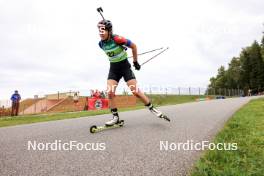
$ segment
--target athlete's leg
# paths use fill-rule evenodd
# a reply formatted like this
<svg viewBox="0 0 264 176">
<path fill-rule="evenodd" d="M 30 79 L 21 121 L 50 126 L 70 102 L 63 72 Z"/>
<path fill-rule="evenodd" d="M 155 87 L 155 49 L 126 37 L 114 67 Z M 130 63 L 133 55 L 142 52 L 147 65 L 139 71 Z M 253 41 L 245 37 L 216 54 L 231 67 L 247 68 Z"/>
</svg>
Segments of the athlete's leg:
<svg viewBox="0 0 264 176">
<path fill-rule="evenodd" d="M 116 87 L 118 86 L 118 82 L 117 81 L 112 79 L 108 79 L 107 84 L 107 90 L 110 106 L 111 113 L 113 114 L 113 119 L 109 121 L 106 122 L 105 125 L 110 126 L 115 124 L 118 123 L 119 119 L 118 111 L 116 106 L 115 99 L 115 95 Z"/>
<path fill-rule="evenodd" d="M 134 96 L 135 96 L 141 100 L 144 104 L 144 105 L 148 105 L 150 102 L 149 98 L 142 92 L 141 92 L 137 86 L 137 82 L 136 79 L 132 79 L 128 81 L 127 80 L 127 84 Z"/>
<path fill-rule="evenodd" d="M 165 115 L 163 115 L 161 111 L 160 111 L 156 108 L 153 105 L 147 96 L 142 92 L 141 92 L 137 86 L 137 82 L 135 76 L 132 71 L 131 68 L 124 73 L 124 78 L 127 83 L 127 84 L 134 96 L 138 97 L 151 112 L 157 116 L 161 118 L 163 118 L 169 121 L 169 117 L 168 119 Z"/>
<path fill-rule="evenodd" d="M 137 86 L 137 82 L 136 79 L 132 79 L 128 81 L 127 80 L 127 84 L 130 89 L 132 92 L 134 96 L 138 97 L 151 112 L 157 116 L 161 118 L 162 116 L 163 118 L 162 112 L 160 111 L 156 108 L 155 108 L 147 96 L 142 92 L 141 92 Z"/>
<path fill-rule="evenodd" d="M 111 109 L 117 108 L 116 106 L 115 99 L 115 95 L 116 87 L 118 86 L 118 82 L 112 79 L 108 79 L 107 82 L 107 90 L 110 106 Z"/>
</svg>

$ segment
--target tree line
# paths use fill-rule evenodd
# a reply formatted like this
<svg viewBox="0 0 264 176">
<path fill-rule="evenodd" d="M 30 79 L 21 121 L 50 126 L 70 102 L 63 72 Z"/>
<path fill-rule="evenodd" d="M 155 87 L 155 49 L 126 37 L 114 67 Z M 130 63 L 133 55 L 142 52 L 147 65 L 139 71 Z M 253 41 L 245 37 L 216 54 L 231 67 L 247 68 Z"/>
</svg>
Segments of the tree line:
<svg viewBox="0 0 264 176">
<path fill-rule="evenodd" d="M 218 72 L 216 76 L 210 78 L 210 83 L 208 89 L 212 88 L 217 89 L 221 88 L 230 89 L 240 89 L 244 90 L 244 94 L 247 94 L 250 89 L 252 94 L 256 94 L 260 93 L 264 91 L 264 34 L 260 43 L 254 41 L 249 47 L 243 48 L 238 57 L 233 57 L 228 65 L 227 69 L 223 66 L 218 67 Z"/>
</svg>

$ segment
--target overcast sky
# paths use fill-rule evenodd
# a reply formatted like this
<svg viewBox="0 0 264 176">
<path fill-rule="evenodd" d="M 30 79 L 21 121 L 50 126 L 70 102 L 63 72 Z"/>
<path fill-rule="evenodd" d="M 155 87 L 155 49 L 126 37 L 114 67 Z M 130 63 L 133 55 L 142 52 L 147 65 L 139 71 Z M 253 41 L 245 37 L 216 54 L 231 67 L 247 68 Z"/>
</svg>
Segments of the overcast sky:
<svg viewBox="0 0 264 176">
<path fill-rule="evenodd" d="M 32 97 L 36 94 L 42 95 L 59 91 L 79 90 L 84 95 L 88 94 L 91 88 L 105 89 L 106 81 L 109 66 L 109 62 L 103 51 L 98 46 L 99 39 L 97 23 L 101 18 L 95 9 L 101 5 L 104 10 L 104 16 L 113 22 L 115 33 L 130 39 L 137 45 L 139 53 L 161 47 L 171 47 L 168 51 L 142 67 L 141 71 L 134 71 L 140 85 L 162 85 L 188 87 L 207 87 L 210 77 L 215 75 L 220 65 L 227 65 L 233 56 L 238 56 L 242 48 L 250 44 L 255 40 L 260 40 L 262 36 L 264 17 L 264 0 L 187 0 L 183 1 L 163 0 L 146 1 L 138 0 L 129 1 L 119 0 L 96 0 L 92 1 L 78 0 L 0 0 L 0 99 L 8 99 L 15 89 L 19 90 L 23 98 Z M 139 63 L 143 62 L 155 53 L 139 57 Z"/>
</svg>

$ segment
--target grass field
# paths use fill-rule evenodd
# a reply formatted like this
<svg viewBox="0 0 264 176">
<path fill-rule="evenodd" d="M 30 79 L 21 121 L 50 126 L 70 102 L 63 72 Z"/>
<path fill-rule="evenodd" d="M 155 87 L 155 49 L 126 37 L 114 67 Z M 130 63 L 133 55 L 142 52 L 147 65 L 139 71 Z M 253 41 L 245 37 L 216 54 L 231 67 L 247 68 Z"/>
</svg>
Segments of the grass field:
<svg viewBox="0 0 264 176">
<path fill-rule="evenodd" d="M 55 120 L 59 120 L 72 118 L 76 118 L 88 116 L 92 116 L 96 115 L 105 114 L 109 113 L 109 110 L 98 110 L 94 111 L 90 111 L 74 112 L 61 113 L 49 114 L 33 115 L 29 115 L 13 117 L 4 117 L 0 118 L 0 127 L 11 126 L 23 124 L 35 123 Z M 154 104 L 158 106 L 167 105 L 179 104 L 182 103 L 191 102 L 195 101 L 196 98 L 202 98 L 205 96 L 200 96 L 192 95 L 188 96 L 168 95 L 152 95 L 148 97 L 150 97 L 153 103 Z M 140 109 L 144 108 L 143 104 L 138 102 L 136 106 L 131 108 L 125 108 L 118 110 L 121 111 L 126 111 Z"/>
<path fill-rule="evenodd" d="M 227 151 L 207 150 L 204 154 L 196 164 L 191 174 L 193 176 L 264 176 L 264 99 L 259 99 L 257 100 L 253 100 L 242 108 L 237 112 L 233 116 L 226 124 L 222 131 L 215 137 L 214 143 L 237 143 L 238 150 L 234 151 Z"/>
</svg>

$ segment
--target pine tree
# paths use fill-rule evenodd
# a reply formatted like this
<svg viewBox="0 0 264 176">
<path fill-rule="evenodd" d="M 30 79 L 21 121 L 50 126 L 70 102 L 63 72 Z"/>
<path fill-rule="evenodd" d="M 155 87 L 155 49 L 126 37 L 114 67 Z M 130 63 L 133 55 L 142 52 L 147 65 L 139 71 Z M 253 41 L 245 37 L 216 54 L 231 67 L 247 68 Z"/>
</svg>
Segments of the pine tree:
<svg viewBox="0 0 264 176">
<path fill-rule="evenodd" d="M 215 84 L 216 88 L 224 88 L 226 87 L 225 83 L 226 85 L 226 71 L 224 66 L 221 66 L 218 70 L 218 75 L 217 75 Z"/>
<path fill-rule="evenodd" d="M 263 36 L 261 42 L 261 51 L 262 59 L 264 62 L 264 35 Z M 264 34 L 264 31 L 263 33 Z"/>
<path fill-rule="evenodd" d="M 240 55 L 241 69 L 241 83 L 244 89 L 249 89 L 250 87 L 250 73 L 252 69 L 251 67 L 250 60 L 248 52 L 249 48 L 244 48 L 246 49 L 243 49 Z"/>
<path fill-rule="evenodd" d="M 234 57 L 229 64 L 228 70 L 226 72 L 226 88 L 234 89 L 241 88 L 241 65 L 240 58 Z"/>
<path fill-rule="evenodd" d="M 251 46 L 249 50 L 249 57 L 251 66 L 250 79 L 250 85 L 255 93 L 256 93 L 263 90 L 264 84 L 264 63 L 261 54 L 261 48 L 257 41 L 254 41 L 254 42 Z"/>
</svg>

